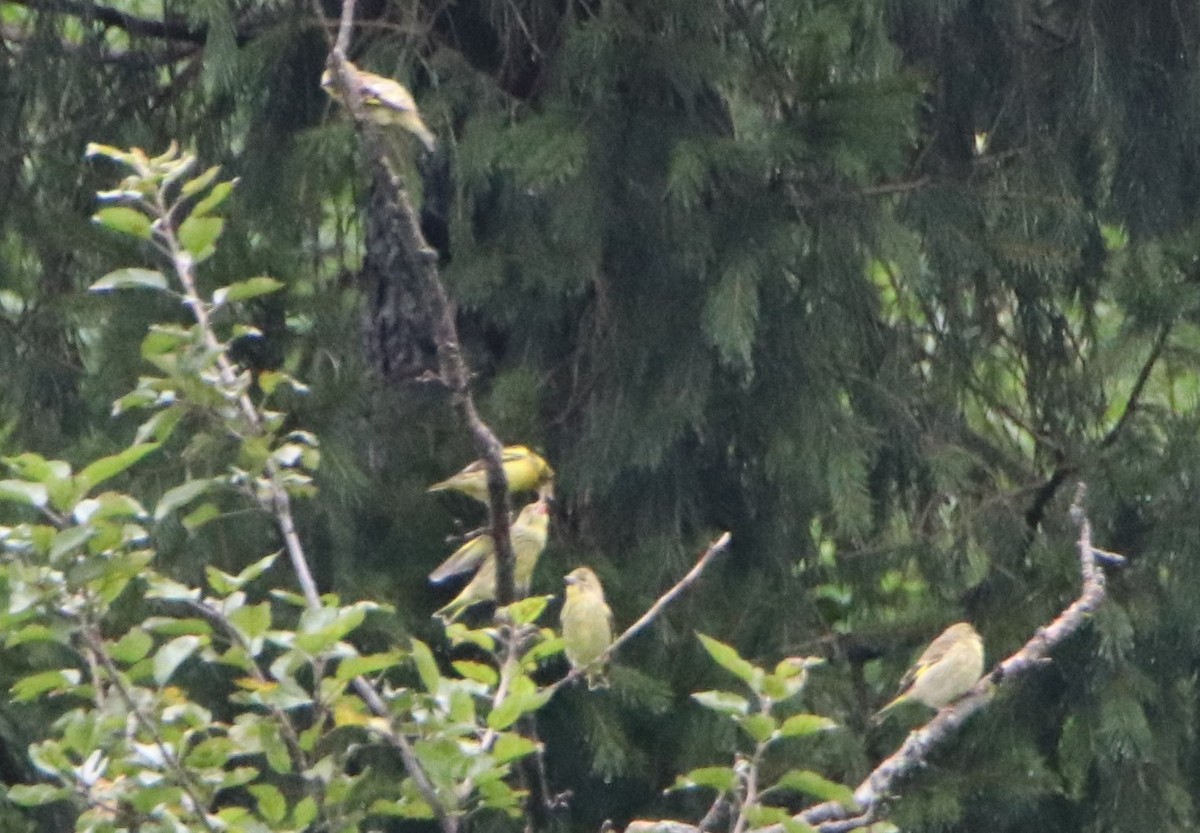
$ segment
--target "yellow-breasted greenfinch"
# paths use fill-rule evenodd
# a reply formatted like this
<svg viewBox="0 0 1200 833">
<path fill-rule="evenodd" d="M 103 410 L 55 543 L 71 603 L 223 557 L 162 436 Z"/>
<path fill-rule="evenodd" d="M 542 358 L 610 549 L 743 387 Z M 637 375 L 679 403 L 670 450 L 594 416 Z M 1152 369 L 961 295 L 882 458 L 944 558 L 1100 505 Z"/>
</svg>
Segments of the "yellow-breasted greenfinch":
<svg viewBox="0 0 1200 833">
<path fill-rule="evenodd" d="M 927 647 L 901 680 L 898 695 L 875 714 L 876 719 L 894 707 L 906 702 L 918 701 L 933 709 L 939 709 L 959 698 L 973 687 L 983 674 L 984 652 L 982 639 L 969 622 L 960 622 L 950 626 Z"/>
<path fill-rule="evenodd" d="M 454 621 L 468 608 L 476 604 L 494 600 L 496 595 L 496 566 L 495 549 L 490 535 L 485 533 L 462 547 L 430 575 L 432 580 L 439 581 L 449 576 L 469 570 L 471 566 L 461 567 L 449 572 L 443 570 L 464 549 L 483 539 L 487 541 L 473 548 L 472 558 L 482 562 L 474 576 L 458 595 L 433 615 L 448 623 Z M 547 543 L 549 519 L 549 505 L 545 499 L 540 499 L 524 507 L 511 527 L 510 536 L 515 557 L 514 582 L 518 599 L 528 594 L 536 564 Z"/>
<path fill-rule="evenodd" d="M 510 493 L 533 491 L 551 484 L 555 472 L 544 459 L 525 446 L 506 446 L 502 452 L 501 461 Z M 428 488 L 429 492 L 455 490 L 486 504 L 488 500 L 486 469 L 482 460 L 476 460 L 448 479 L 434 484 Z"/>
<path fill-rule="evenodd" d="M 590 689 L 604 684 L 603 670 L 598 661 L 613 643 L 613 616 L 605 598 L 600 580 L 590 568 L 579 566 L 565 577 L 565 599 L 561 612 L 561 624 L 564 652 L 572 667 L 585 673 Z"/>
<path fill-rule="evenodd" d="M 436 149 L 436 138 L 422 120 L 412 95 L 407 88 L 395 80 L 363 70 L 346 60 L 347 71 L 358 92 L 365 115 L 375 124 L 401 126 L 417 137 L 430 153 Z M 321 85 L 331 97 L 343 104 L 342 97 L 331 68 L 326 69 L 321 78 Z"/>
</svg>

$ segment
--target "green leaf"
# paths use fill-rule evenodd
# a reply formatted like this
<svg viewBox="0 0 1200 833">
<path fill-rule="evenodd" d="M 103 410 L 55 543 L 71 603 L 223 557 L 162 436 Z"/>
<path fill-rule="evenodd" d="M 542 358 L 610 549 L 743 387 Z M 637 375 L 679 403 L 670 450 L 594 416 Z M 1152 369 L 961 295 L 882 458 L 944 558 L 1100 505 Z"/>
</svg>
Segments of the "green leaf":
<svg viewBox="0 0 1200 833">
<path fill-rule="evenodd" d="M 252 641 L 264 636 L 270 628 L 272 620 L 270 603 L 265 601 L 252 605 L 246 605 L 228 613 L 228 618 L 230 622 L 240 633 L 246 639 Z"/>
<path fill-rule="evenodd" d="M 4 795 L 16 804 L 29 807 L 43 805 L 71 798 L 71 788 L 53 786 L 48 784 L 15 784 L 7 788 Z"/>
<path fill-rule="evenodd" d="M 277 787 L 269 784 L 257 784 L 247 787 L 248 791 L 254 796 L 257 802 L 257 809 L 264 819 L 273 824 L 277 824 L 285 818 L 287 807 L 286 799 Z"/>
<path fill-rule="evenodd" d="M 178 233 L 180 241 L 186 251 L 191 254 L 197 263 L 207 259 L 215 250 L 215 242 L 219 237 L 224 227 L 224 220 L 217 217 L 193 216 L 189 217 L 180 224 Z"/>
<path fill-rule="evenodd" d="M 437 664 L 429 647 L 423 641 L 413 638 L 411 642 L 411 655 L 425 690 L 432 694 L 436 694 L 440 687 L 441 676 Z"/>
<path fill-rule="evenodd" d="M 82 676 L 79 671 L 72 669 L 58 669 L 36 673 L 23 677 L 13 684 L 11 688 L 14 699 L 18 701 L 27 701 L 47 693 L 57 693 L 75 688 L 80 683 Z"/>
<path fill-rule="evenodd" d="M 754 741 L 761 743 L 767 741 L 775 731 L 777 727 L 776 721 L 769 715 L 759 712 L 749 715 L 739 722 L 741 726 Z"/>
<path fill-rule="evenodd" d="M 155 509 L 154 517 L 157 522 L 175 510 L 185 505 L 211 488 L 216 482 L 212 479 L 194 479 L 170 489 L 161 497 Z"/>
<path fill-rule="evenodd" d="M 165 685 L 180 665 L 192 655 L 201 645 L 205 641 L 194 635 L 184 635 L 176 638 L 165 644 L 154 655 L 154 679 L 160 685 Z"/>
<path fill-rule="evenodd" d="M 153 647 L 153 638 L 147 633 L 139 628 L 135 628 L 124 635 L 110 648 L 110 654 L 115 661 L 128 665 L 132 664 L 144 658 Z"/>
<path fill-rule="evenodd" d="M 152 222 L 148 216 L 140 211 L 126 206 L 110 206 L 101 209 L 93 215 L 93 221 L 108 229 L 142 239 L 150 239 L 152 235 Z"/>
<path fill-rule="evenodd" d="M 463 678 L 477 682 L 489 687 L 493 687 L 497 685 L 499 677 L 497 671 L 492 667 L 482 663 L 464 660 L 452 662 L 453 667 Z"/>
<path fill-rule="evenodd" d="M 219 305 L 246 300 L 276 292 L 285 286 L 281 281 L 267 276 L 258 276 L 245 281 L 237 282 L 215 290 L 212 297 L 213 305 Z"/>
<path fill-rule="evenodd" d="M 292 827 L 299 829 L 306 829 L 316 819 L 318 812 L 318 805 L 312 796 L 306 796 L 297 803 L 293 809 L 292 816 Z"/>
<path fill-rule="evenodd" d="M 722 794 L 732 791 L 737 784 L 737 778 L 733 769 L 729 767 L 714 767 L 697 768 L 678 776 L 672 789 L 709 788 L 716 790 Z"/>
<path fill-rule="evenodd" d="M 117 454 L 101 458 L 84 468 L 76 477 L 76 483 L 83 494 L 90 492 L 94 487 L 125 471 L 159 447 L 159 443 L 143 443 L 129 447 Z"/>
<path fill-rule="evenodd" d="M 203 190 L 209 186 L 220 172 L 221 166 L 212 166 L 201 174 L 187 181 L 182 187 L 180 192 L 183 197 L 191 196 Z"/>
<path fill-rule="evenodd" d="M 738 717 L 745 716 L 749 711 L 749 702 L 746 698 L 731 692 L 716 690 L 692 693 L 691 697 L 708 709 L 731 716 Z"/>
<path fill-rule="evenodd" d="M 507 611 L 513 623 L 517 625 L 529 625 L 534 623 L 542 614 L 553 596 L 531 596 L 517 601 L 507 606 Z"/>
<path fill-rule="evenodd" d="M 343 658 L 339 661 L 335 675 L 336 679 L 344 681 L 390 669 L 402 662 L 405 654 L 398 650 L 393 651 L 362 656 L 355 656 Z"/>
<path fill-rule="evenodd" d="M 0 480 L 0 501 L 8 501 L 15 502 L 38 508 L 44 507 L 49 499 L 47 487 L 42 484 L 16 480 Z"/>
<path fill-rule="evenodd" d="M 829 718 L 812 714 L 803 713 L 790 716 L 784 722 L 780 728 L 780 735 L 784 737 L 799 737 L 806 736 L 837 728 L 838 724 Z"/>
<path fill-rule="evenodd" d="M 492 750 L 492 758 L 498 764 L 505 764 L 525 757 L 537 751 L 539 744 L 532 740 L 521 735 L 507 732 L 499 735 Z"/>
<path fill-rule="evenodd" d="M 168 290 L 168 281 L 160 271 L 141 268 L 123 268 L 108 273 L 90 286 L 88 291 L 99 292 L 133 288 L 145 288 L 159 290 Z"/>
<path fill-rule="evenodd" d="M 853 790 L 846 786 L 836 783 L 810 770 L 789 770 L 772 787 L 776 789 L 787 789 L 806 794 L 822 801 L 834 801 L 849 809 L 856 807 Z"/>
<path fill-rule="evenodd" d="M 205 502 L 181 518 L 181 523 L 188 532 L 193 532 L 199 528 L 222 515 L 220 508 L 215 503 Z"/>
<path fill-rule="evenodd" d="M 330 650 L 342 639 L 358 627 L 364 621 L 368 609 L 374 608 L 373 604 L 360 602 L 347 607 L 335 608 L 323 608 L 319 610 L 307 610 L 302 614 L 299 627 L 296 634 L 295 644 L 299 649 L 314 655 Z"/>
<path fill-rule="evenodd" d="M 238 180 L 234 179 L 217 183 L 208 194 L 198 202 L 191 212 L 191 217 L 203 217 L 219 206 L 230 194 Z"/>
<path fill-rule="evenodd" d="M 552 691 L 547 689 L 530 691 L 514 691 L 489 713 L 487 720 L 488 727 L 497 730 L 503 730 L 509 727 L 518 719 L 525 714 L 535 711 L 540 708 L 548 701 Z"/>
<path fill-rule="evenodd" d="M 733 647 L 698 632 L 697 636 L 706 650 L 717 664 L 736 676 L 748 685 L 753 691 L 757 692 L 763 676 L 763 671 L 741 657 Z"/>
</svg>

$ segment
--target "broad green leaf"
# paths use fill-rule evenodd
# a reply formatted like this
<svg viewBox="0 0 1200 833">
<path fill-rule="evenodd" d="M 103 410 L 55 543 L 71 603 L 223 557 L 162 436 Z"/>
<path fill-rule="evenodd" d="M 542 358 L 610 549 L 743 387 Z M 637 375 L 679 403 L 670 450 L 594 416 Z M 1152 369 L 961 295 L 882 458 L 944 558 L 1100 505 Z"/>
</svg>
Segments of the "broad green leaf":
<svg viewBox="0 0 1200 833">
<path fill-rule="evenodd" d="M 685 789 L 701 787 L 714 789 L 723 794 L 732 791 L 737 784 L 737 778 L 733 769 L 729 767 L 714 767 L 697 768 L 678 776 L 671 789 Z"/>
<path fill-rule="evenodd" d="M 740 717 L 749 713 L 749 702 L 746 698 L 731 692 L 716 690 L 692 693 L 691 697 L 708 709 L 731 716 Z"/>
<path fill-rule="evenodd" d="M 193 216 L 181 222 L 178 232 L 180 242 L 184 248 L 194 259 L 198 263 L 210 256 L 215 249 L 214 245 L 223 230 L 224 220 L 216 217 Z"/>
<path fill-rule="evenodd" d="M 531 596 L 517 601 L 507 606 L 507 611 L 513 623 L 517 625 L 531 625 L 541 616 L 550 600 L 554 598 L 553 596 Z"/>
<path fill-rule="evenodd" d="M 69 787 L 57 787 L 47 784 L 16 784 L 6 788 L 5 795 L 17 805 L 31 807 L 69 799 L 73 793 Z"/>
<path fill-rule="evenodd" d="M 198 202 L 191 212 L 191 217 L 203 217 L 212 211 L 222 203 L 232 191 L 238 180 L 234 179 L 217 183 L 208 194 Z"/>
<path fill-rule="evenodd" d="M 413 638 L 411 642 L 411 656 L 426 691 L 432 694 L 437 693 L 440 687 L 441 676 L 437 664 L 429 647 L 423 641 Z"/>
<path fill-rule="evenodd" d="M 767 741 L 775 731 L 777 726 L 776 722 L 770 715 L 759 712 L 747 716 L 739 722 L 741 726 L 756 742 L 761 743 Z"/>
<path fill-rule="evenodd" d="M 736 676 L 744 682 L 753 690 L 757 692 L 764 672 L 741 657 L 733 647 L 698 632 L 697 636 L 706 650 L 713 659 L 719 665 Z"/>
<path fill-rule="evenodd" d="M 78 686 L 82 678 L 81 673 L 73 669 L 58 669 L 36 673 L 19 679 L 11 688 L 14 699 L 18 701 L 27 701 L 47 693 L 69 690 Z"/>
<path fill-rule="evenodd" d="M 152 232 L 152 221 L 146 214 L 127 206 L 108 206 L 97 211 L 93 216 L 93 221 L 113 231 L 142 239 L 150 239 Z"/>
<path fill-rule="evenodd" d="M 135 288 L 162 290 L 168 290 L 168 283 L 165 276 L 159 271 L 141 268 L 122 268 L 109 273 L 89 286 L 89 291 L 98 292 Z"/>
<path fill-rule="evenodd" d="M 248 791 L 256 798 L 258 812 L 270 823 L 277 824 L 285 818 L 287 809 L 286 799 L 277 787 L 269 784 L 257 784 L 247 787 Z"/>
<path fill-rule="evenodd" d="M 99 459 L 84 468 L 76 477 L 76 483 L 84 495 L 96 486 L 122 473 L 159 447 L 158 443 L 142 443 L 128 448 L 116 454 Z"/>
<path fill-rule="evenodd" d="M 372 674 L 395 667 L 404 660 L 404 654 L 397 649 L 389 652 L 360 656 L 345 657 L 339 660 L 335 676 L 337 680 L 347 681 L 360 676 Z"/>
<path fill-rule="evenodd" d="M 279 280 L 266 276 L 260 276 L 219 288 L 213 293 L 212 302 L 218 306 L 223 304 L 246 300 L 275 292 L 283 288 L 284 284 Z"/>
<path fill-rule="evenodd" d="M 498 682 L 498 672 L 490 666 L 482 663 L 464 660 L 452 662 L 454 669 L 463 677 L 493 688 Z"/>
<path fill-rule="evenodd" d="M 784 722 L 780 728 L 780 735 L 784 737 L 801 737 L 837 728 L 838 724 L 831 719 L 818 715 L 802 713 L 790 716 Z"/>
<path fill-rule="evenodd" d="M 306 796 L 298 802 L 293 809 L 292 816 L 292 827 L 299 829 L 307 829 L 316 818 L 319 810 L 317 803 L 312 796 Z"/>
<path fill-rule="evenodd" d="M 527 756 L 535 752 L 538 748 L 539 744 L 532 740 L 521 735 L 505 732 L 498 736 L 492 750 L 492 758 L 498 764 L 505 764 Z"/>
<path fill-rule="evenodd" d="M 497 730 L 505 730 L 523 715 L 540 709 L 548 700 L 552 690 L 547 690 L 514 691 L 488 714 L 487 723 L 488 727 Z"/>
<path fill-rule="evenodd" d="M 198 496 L 204 493 L 214 485 L 215 481 L 211 479 L 194 479 L 170 489 L 161 497 L 155 509 L 154 516 L 155 520 L 161 520 L 173 511 L 187 504 Z"/>
<path fill-rule="evenodd" d="M 834 801 L 848 808 L 855 807 L 853 790 L 846 786 L 836 783 L 810 770 L 789 770 L 773 786 L 777 789 L 787 789 L 803 793 L 824 801 Z"/>
<path fill-rule="evenodd" d="M 203 641 L 200 637 L 193 635 L 183 635 L 175 638 L 162 646 L 154 655 L 154 679 L 160 685 L 164 685 L 171 677 L 180 665 L 192 655 L 201 645 Z"/>
<path fill-rule="evenodd" d="M 212 166 L 201 174 L 187 181 L 180 190 L 180 195 L 186 197 L 194 195 L 208 187 L 220 172 L 221 166 Z"/>
<path fill-rule="evenodd" d="M 122 636 L 110 649 L 110 654 L 114 660 L 127 665 L 132 664 L 144 658 L 153 647 L 153 638 L 141 628 L 135 628 Z"/>
<path fill-rule="evenodd" d="M 48 501 L 48 491 L 45 485 L 18 480 L 0 480 L 0 501 L 9 501 L 19 503 L 38 508 L 44 507 Z"/>
</svg>

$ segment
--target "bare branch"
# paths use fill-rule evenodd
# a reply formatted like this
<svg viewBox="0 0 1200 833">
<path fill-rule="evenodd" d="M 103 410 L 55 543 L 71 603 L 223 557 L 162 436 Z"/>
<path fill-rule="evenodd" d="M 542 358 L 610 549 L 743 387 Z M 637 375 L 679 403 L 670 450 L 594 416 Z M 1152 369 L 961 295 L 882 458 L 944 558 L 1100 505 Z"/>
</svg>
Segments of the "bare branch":
<svg viewBox="0 0 1200 833">
<path fill-rule="evenodd" d="M 608 661 L 622 646 L 659 616 L 663 610 L 697 580 L 714 557 L 727 548 L 731 538 L 730 532 L 723 532 L 717 539 L 713 541 L 687 574 L 668 590 L 638 619 L 621 633 L 596 661 L 598 665 Z M 547 689 L 555 694 L 561 688 L 584 675 L 586 669 L 575 668 Z"/>
<path fill-rule="evenodd" d="M 847 807 L 835 802 L 825 802 L 808 808 L 793 818 L 826 833 L 844 833 L 865 827 L 877 819 L 881 809 L 900 781 L 923 765 L 931 751 L 954 736 L 970 717 L 990 704 L 1000 685 L 1006 685 L 1044 666 L 1054 648 L 1083 627 L 1106 597 L 1106 579 L 1099 562 L 1118 564 L 1124 562 L 1120 556 L 1097 549 L 1092 545 L 1092 528 L 1082 508 L 1084 488 L 1081 483 L 1070 513 L 1080 528 L 1077 544 L 1082 581 L 1081 594 L 1049 624 L 1039 629 L 1022 648 L 997 665 L 962 698 L 940 710 L 930 722 L 910 734 L 898 750 L 878 765 L 856 789 L 854 795 L 857 806 Z M 670 820 L 637 820 L 627 826 L 626 833 L 701 833 L 703 828 Z M 785 833 L 781 824 L 762 828 L 763 833 Z"/>
</svg>

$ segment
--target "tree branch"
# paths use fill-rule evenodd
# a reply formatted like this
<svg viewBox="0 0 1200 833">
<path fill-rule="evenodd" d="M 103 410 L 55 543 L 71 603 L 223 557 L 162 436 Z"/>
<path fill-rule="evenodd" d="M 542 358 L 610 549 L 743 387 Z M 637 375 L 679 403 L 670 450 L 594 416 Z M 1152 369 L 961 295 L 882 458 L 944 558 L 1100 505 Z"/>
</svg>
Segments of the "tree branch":
<svg viewBox="0 0 1200 833">
<path fill-rule="evenodd" d="M 638 619 L 621 633 L 597 660 L 594 664 L 601 665 L 609 660 L 622 646 L 659 616 L 664 608 L 671 603 L 693 583 L 697 580 L 713 558 L 725 549 L 731 541 L 730 532 L 724 532 L 715 540 L 709 546 L 689 572 L 667 591 Z M 548 688 L 552 695 L 566 685 L 586 674 L 586 669 L 575 668 Z"/>
<path fill-rule="evenodd" d="M 930 751 L 952 738 L 970 717 L 989 705 L 1001 685 L 1008 685 L 1044 666 L 1054 648 L 1083 627 L 1106 597 L 1106 580 L 1099 562 L 1122 563 L 1122 557 L 1100 551 L 1093 547 L 1091 525 L 1082 508 L 1084 488 L 1081 483 L 1070 513 L 1080 528 L 1077 544 L 1082 581 L 1081 594 L 1049 624 L 1039 629 L 1021 649 L 997 665 L 959 700 L 941 709 L 929 723 L 910 734 L 898 750 L 878 765 L 856 788 L 854 795 L 857 806 L 846 807 L 836 802 L 825 802 L 811 807 L 794 816 L 796 820 L 817 828 L 822 833 L 844 833 L 864 827 L 877 819 L 885 801 L 892 795 L 900 781 L 924 765 Z M 637 820 L 628 825 L 624 833 L 701 833 L 700 827 L 669 820 Z M 762 833 L 785 833 L 781 824 L 762 828 Z"/>
</svg>

